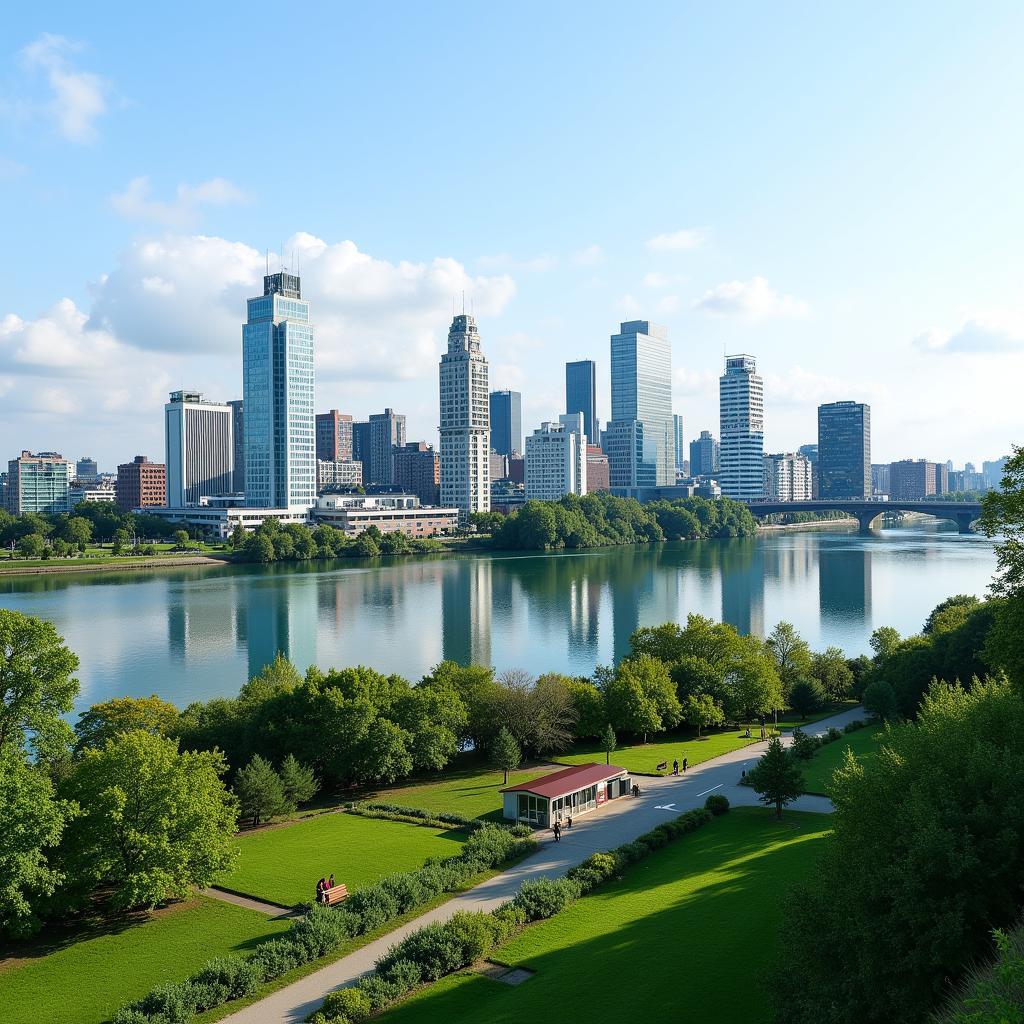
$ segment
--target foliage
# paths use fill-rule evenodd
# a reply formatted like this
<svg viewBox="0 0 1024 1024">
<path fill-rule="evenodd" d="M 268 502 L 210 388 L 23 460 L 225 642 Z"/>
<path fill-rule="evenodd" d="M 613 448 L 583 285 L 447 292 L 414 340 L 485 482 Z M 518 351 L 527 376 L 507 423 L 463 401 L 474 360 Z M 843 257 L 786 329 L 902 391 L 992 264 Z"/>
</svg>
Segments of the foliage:
<svg viewBox="0 0 1024 1024">
<path fill-rule="evenodd" d="M 811 674 L 819 683 L 828 700 L 835 701 L 845 700 L 851 694 L 853 683 L 853 674 L 841 649 L 832 645 L 824 651 L 813 653 L 811 660 Z"/>
<path fill-rule="evenodd" d="M 606 764 L 610 763 L 610 755 L 616 749 L 617 741 L 615 731 L 610 723 L 606 725 L 601 735 L 600 742 L 606 756 Z"/>
<path fill-rule="evenodd" d="M 978 607 L 981 603 L 979 599 L 973 595 L 959 594 L 947 598 L 934 608 L 927 617 L 921 633 L 926 636 L 941 632 L 945 632 L 962 624 L 968 612 Z"/>
<path fill-rule="evenodd" d="M 573 680 L 568 677 L 552 673 L 540 676 L 536 681 L 527 673 L 520 670 L 508 670 L 498 677 L 498 687 L 492 694 L 489 703 L 496 723 L 503 722 L 523 750 L 528 750 L 540 756 L 565 749 L 572 741 L 576 720 L 576 712 L 572 687 Z"/>
<path fill-rule="evenodd" d="M 584 679 L 571 679 L 568 685 L 575 716 L 574 735 L 579 738 L 598 738 L 602 733 L 607 721 L 604 697 L 600 689 L 591 681 Z"/>
<path fill-rule="evenodd" d="M 383 534 L 374 525 L 351 538 L 337 527 L 322 523 L 312 528 L 298 523 L 283 525 L 274 520 L 269 520 L 247 535 L 232 535 L 232 544 L 241 559 L 258 563 L 351 557 L 376 557 L 382 554 L 401 555 L 435 551 L 441 547 L 436 539 L 411 537 L 397 531 Z"/>
<path fill-rule="evenodd" d="M 311 800 L 319 790 L 319 784 L 312 768 L 302 765 L 292 754 L 288 754 L 282 762 L 279 774 L 285 801 L 288 806 L 293 809 Z"/>
<path fill-rule="evenodd" d="M 682 712 L 676 692 L 664 663 L 645 653 L 621 660 L 605 695 L 609 718 L 616 730 L 642 735 L 646 743 L 648 733 L 664 731 L 680 722 Z"/>
<path fill-rule="evenodd" d="M 793 686 L 800 680 L 806 679 L 812 672 L 812 657 L 809 645 L 799 636 L 791 622 L 780 621 L 766 639 L 766 645 L 775 661 L 776 667 L 783 689 L 784 696 L 788 696 Z"/>
<path fill-rule="evenodd" d="M 173 730 L 179 715 L 178 708 L 154 694 L 146 698 L 117 698 L 93 705 L 79 716 L 79 723 L 75 726 L 76 750 L 80 751 L 86 748 L 100 748 L 109 740 L 121 733 L 140 730 L 163 736 L 169 735 Z"/>
<path fill-rule="evenodd" d="M 783 808 L 801 795 L 805 788 L 802 774 L 794 759 L 783 747 L 778 737 L 771 737 L 767 750 L 754 767 L 747 774 L 748 783 L 759 795 L 762 802 L 769 806 L 774 805 L 777 817 L 781 817 Z"/>
<path fill-rule="evenodd" d="M 506 727 L 502 726 L 495 739 L 490 752 L 492 763 L 504 773 L 503 785 L 508 785 L 508 772 L 518 768 L 522 759 L 522 753 L 518 743 L 513 735 Z"/>
<path fill-rule="evenodd" d="M 715 816 L 719 816 L 727 812 L 730 806 L 728 798 L 721 794 L 710 794 L 706 799 L 704 805 L 705 809 Z"/>
<path fill-rule="evenodd" d="M 958 994 L 933 1018 L 934 1024 L 1024 1024 L 1024 925 L 1020 924 L 1008 932 L 998 929 L 994 929 L 995 958 L 991 963 L 970 968 L 960 987 Z"/>
<path fill-rule="evenodd" d="M 710 726 L 723 724 L 724 720 L 724 714 L 720 704 L 708 693 L 691 693 L 687 697 L 683 706 L 683 719 L 690 725 L 696 728 L 698 737 L 700 737 L 702 729 Z"/>
<path fill-rule="evenodd" d="M 798 760 L 806 761 L 811 759 L 821 744 L 818 739 L 798 728 L 793 730 L 790 754 Z"/>
<path fill-rule="evenodd" d="M 788 699 L 789 706 L 794 710 L 800 713 L 802 719 L 806 719 L 808 713 L 812 713 L 822 706 L 826 699 L 824 690 L 817 679 L 798 679 L 790 688 Z"/>
<path fill-rule="evenodd" d="M 278 815 L 289 813 L 294 807 L 290 806 L 285 796 L 281 778 L 268 761 L 259 755 L 254 755 L 247 765 L 236 774 L 233 790 L 238 802 L 240 814 L 251 819 L 252 826 L 257 827 L 261 821 L 268 820 Z"/>
<path fill-rule="evenodd" d="M 536 921 L 554 916 L 580 895 L 580 888 L 570 879 L 551 879 L 543 877 L 523 882 L 513 902 L 513 906 L 520 910 L 527 921 Z"/>
<path fill-rule="evenodd" d="M 880 720 L 887 721 L 894 720 L 897 716 L 897 702 L 895 693 L 891 685 L 884 678 L 871 683 L 865 688 L 862 698 L 862 703 L 865 709 Z"/>
</svg>

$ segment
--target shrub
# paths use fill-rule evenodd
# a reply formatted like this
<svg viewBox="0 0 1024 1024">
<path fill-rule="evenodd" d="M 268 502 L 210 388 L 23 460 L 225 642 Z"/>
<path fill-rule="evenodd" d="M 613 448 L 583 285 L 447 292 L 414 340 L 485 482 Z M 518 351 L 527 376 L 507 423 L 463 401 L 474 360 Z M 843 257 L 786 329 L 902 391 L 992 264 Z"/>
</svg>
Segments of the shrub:
<svg viewBox="0 0 1024 1024">
<path fill-rule="evenodd" d="M 802 729 L 796 728 L 793 732 L 790 750 L 795 757 L 800 760 L 809 760 L 814 754 L 821 744 L 818 739 L 807 734 Z"/>
<path fill-rule="evenodd" d="M 632 865 L 647 856 L 648 852 L 647 847 L 636 841 L 619 846 L 614 852 L 622 868 Z"/>
<path fill-rule="evenodd" d="M 637 839 L 637 843 L 644 847 L 649 851 L 653 851 L 661 848 L 668 844 L 668 836 L 658 828 L 642 835 Z"/>
<path fill-rule="evenodd" d="M 273 980 L 302 963 L 301 954 L 294 944 L 285 937 L 279 937 L 260 943 L 251 955 L 250 960 L 261 973 L 265 981 Z"/>
<path fill-rule="evenodd" d="M 189 979 L 193 994 L 192 1000 L 194 1012 L 201 1012 L 225 1002 L 254 994 L 264 979 L 261 965 L 257 962 L 234 957 L 221 957 L 210 961 L 198 972 Z"/>
<path fill-rule="evenodd" d="M 841 738 L 842 733 L 836 727 L 832 726 L 828 728 L 826 735 L 828 742 L 833 742 Z"/>
<path fill-rule="evenodd" d="M 373 1011 L 371 1000 L 365 991 L 360 987 L 348 987 L 329 993 L 325 999 L 320 1011 L 328 1021 L 340 1021 L 346 1024 L 360 1024 L 368 1018 Z"/>
<path fill-rule="evenodd" d="M 715 816 L 719 816 L 727 812 L 730 806 L 728 798 L 721 794 L 710 794 L 705 801 L 705 809 Z"/>
<path fill-rule="evenodd" d="M 580 887 L 569 878 L 556 880 L 541 878 L 523 883 L 513 903 L 524 912 L 528 921 L 532 921 L 551 918 L 580 895 Z"/>
<path fill-rule="evenodd" d="M 410 991 L 422 982 L 423 974 L 419 964 L 412 960 L 400 957 L 391 960 L 390 955 L 377 962 L 377 972 L 398 989 L 402 993 Z"/>
<path fill-rule="evenodd" d="M 845 725 L 842 730 L 844 734 L 848 734 L 864 728 L 865 724 L 862 720 L 856 719 L 858 720 L 852 720 Z"/>
</svg>

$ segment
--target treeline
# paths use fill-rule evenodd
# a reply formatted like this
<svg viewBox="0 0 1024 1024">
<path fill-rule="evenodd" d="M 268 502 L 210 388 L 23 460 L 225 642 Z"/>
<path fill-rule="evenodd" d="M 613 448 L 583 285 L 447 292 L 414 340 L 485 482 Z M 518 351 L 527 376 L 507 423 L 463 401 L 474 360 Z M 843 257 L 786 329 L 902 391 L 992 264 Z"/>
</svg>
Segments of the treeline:
<svg viewBox="0 0 1024 1024">
<path fill-rule="evenodd" d="M 348 557 L 369 557 L 434 552 L 443 548 L 437 539 L 411 537 L 399 532 L 382 533 L 377 526 L 371 526 L 351 538 L 341 530 L 327 524 L 321 524 L 311 528 L 301 524 L 281 524 L 275 520 L 268 520 L 248 534 L 237 525 L 229 541 L 242 560 L 263 563 Z"/>
</svg>

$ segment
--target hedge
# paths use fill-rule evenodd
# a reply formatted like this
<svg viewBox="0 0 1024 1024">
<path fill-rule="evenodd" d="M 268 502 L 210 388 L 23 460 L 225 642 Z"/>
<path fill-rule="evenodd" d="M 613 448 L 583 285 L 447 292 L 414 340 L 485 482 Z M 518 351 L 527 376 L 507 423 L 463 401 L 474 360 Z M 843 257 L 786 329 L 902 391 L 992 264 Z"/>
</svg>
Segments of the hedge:
<svg viewBox="0 0 1024 1024">
<path fill-rule="evenodd" d="M 849 734 L 865 727 L 866 723 L 859 719 L 848 722 L 841 731 L 834 727 L 830 727 L 826 733 L 817 737 L 809 735 L 799 728 L 793 730 L 793 740 L 790 750 L 798 760 L 809 760 L 820 747 L 836 741 Z"/>
<path fill-rule="evenodd" d="M 282 935 L 259 944 L 248 957 L 217 957 L 183 982 L 160 985 L 140 1000 L 121 1008 L 112 1018 L 113 1024 L 189 1024 L 197 1014 L 237 998 L 255 994 L 259 986 L 331 952 L 347 940 L 376 929 L 444 893 L 459 891 L 472 877 L 532 851 L 537 843 L 519 828 L 484 823 L 468 837 L 459 855 L 426 863 L 419 869 L 386 877 L 374 885 L 354 893 L 336 909 L 315 904 Z"/>
<path fill-rule="evenodd" d="M 347 805 L 346 810 L 351 813 L 370 818 L 400 821 L 435 828 L 463 828 L 469 830 L 477 830 L 486 823 L 482 820 L 448 812 L 432 812 L 419 808 L 376 802 L 355 802 Z"/>
</svg>

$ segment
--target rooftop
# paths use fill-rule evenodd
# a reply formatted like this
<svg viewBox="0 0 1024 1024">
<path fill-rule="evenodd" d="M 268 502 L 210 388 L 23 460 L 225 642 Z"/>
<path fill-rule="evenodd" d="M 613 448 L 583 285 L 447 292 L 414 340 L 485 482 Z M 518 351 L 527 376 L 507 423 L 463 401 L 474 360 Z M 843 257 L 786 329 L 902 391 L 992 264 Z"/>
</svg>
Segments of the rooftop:
<svg viewBox="0 0 1024 1024">
<path fill-rule="evenodd" d="M 535 795 L 551 798 L 626 774 L 627 769 L 613 765 L 601 765 L 596 762 L 563 769 L 528 782 L 504 788 L 500 792 L 527 792 Z"/>
</svg>

